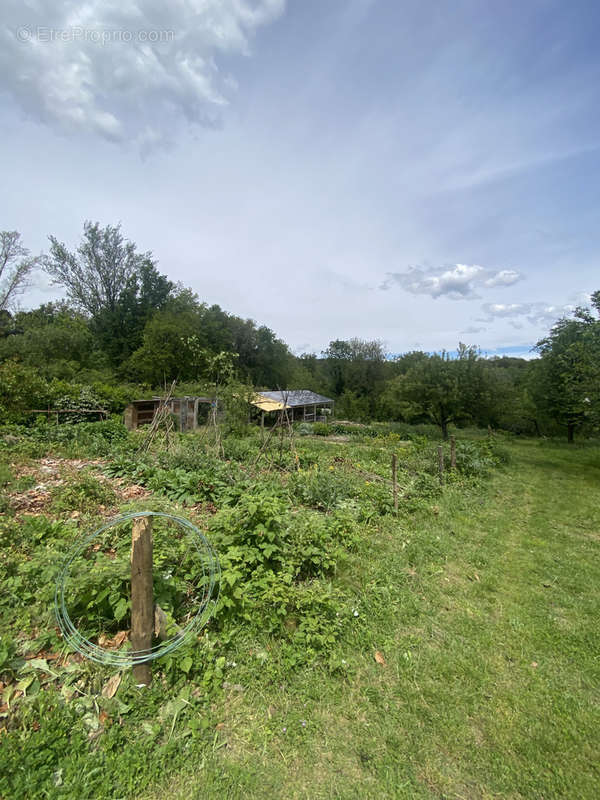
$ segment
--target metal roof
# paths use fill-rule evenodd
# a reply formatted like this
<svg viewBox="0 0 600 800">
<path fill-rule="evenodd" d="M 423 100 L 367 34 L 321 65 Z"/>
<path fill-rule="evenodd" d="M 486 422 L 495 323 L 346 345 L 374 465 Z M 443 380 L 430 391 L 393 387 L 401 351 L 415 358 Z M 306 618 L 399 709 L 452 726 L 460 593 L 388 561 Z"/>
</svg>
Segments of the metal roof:
<svg viewBox="0 0 600 800">
<path fill-rule="evenodd" d="M 257 396 L 253 404 L 265 410 L 280 410 L 284 408 L 291 408 L 328 403 L 333 403 L 332 399 L 323 396 L 309 390 L 279 390 L 275 391 L 261 391 Z"/>
</svg>

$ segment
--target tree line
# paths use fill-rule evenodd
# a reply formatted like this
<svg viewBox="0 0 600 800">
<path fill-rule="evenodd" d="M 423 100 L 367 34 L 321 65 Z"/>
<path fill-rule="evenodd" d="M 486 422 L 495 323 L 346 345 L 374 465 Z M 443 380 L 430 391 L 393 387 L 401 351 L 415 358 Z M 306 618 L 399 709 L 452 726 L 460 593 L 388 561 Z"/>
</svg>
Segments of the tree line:
<svg viewBox="0 0 600 800">
<path fill-rule="evenodd" d="M 592 295 L 591 309 L 578 308 L 572 316 L 560 319 L 536 346 L 538 357 L 531 360 L 511 357 L 483 358 L 476 348 L 460 343 L 455 354 L 414 351 L 389 359 L 381 342 L 357 339 L 331 341 L 325 351 L 294 356 L 270 328 L 201 301 L 195 293 L 161 274 L 152 252 L 139 252 L 136 245 L 125 238 L 120 227 L 86 222 L 79 246 L 74 251 L 51 235 L 48 254 L 32 257 L 16 231 L 0 231 L 0 412 L 16 418 L 27 408 L 51 404 L 64 397 L 75 403 L 82 392 L 117 411 L 133 396 L 177 381 L 191 392 L 214 381 L 215 364 L 227 361 L 237 380 L 261 389 L 308 388 L 336 399 L 337 416 L 359 421 L 380 420 L 434 423 L 445 438 L 450 425 L 490 426 L 525 434 L 556 434 L 564 431 L 572 442 L 577 429 L 586 435 L 596 431 L 600 418 L 600 291 Z M 55 284 L 62 287 L 67 298 L 27 311 L 15 311 L 15 300 L 26 288 L 35 268 L 43 268 Z"/>
</svg>

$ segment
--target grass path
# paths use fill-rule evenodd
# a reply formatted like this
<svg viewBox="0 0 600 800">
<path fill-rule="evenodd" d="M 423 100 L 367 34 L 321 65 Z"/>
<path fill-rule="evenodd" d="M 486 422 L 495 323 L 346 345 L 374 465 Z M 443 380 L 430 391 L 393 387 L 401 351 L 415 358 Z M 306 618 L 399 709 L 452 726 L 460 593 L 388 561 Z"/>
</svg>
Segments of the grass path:
<svg viewBox="0 0 600 800">
<path fill-rule="evenodd" d="M 343 578 L 354 585 L 360 598 L 356 626 L 347 646 L 348 675 L 340 678 L 315 669 L 290 675 L 286 683 L 264 686 L 259 676 L 228 695 L 211 755 L 146 797 L 259 798 L 544 798 L 597 798 L 600 784 L 600 631 L 600 454 L 598 449 L 522 442 L 511 445 L 513 462 L 493 477 L 484 491 L 468 498 L 449 487 L 433 511 L 409 520 L 383 522 L 366 558 L 351 566 Z M 386 665 L 375 663 L 375 650 L 383 653 Z"/>
</svg>

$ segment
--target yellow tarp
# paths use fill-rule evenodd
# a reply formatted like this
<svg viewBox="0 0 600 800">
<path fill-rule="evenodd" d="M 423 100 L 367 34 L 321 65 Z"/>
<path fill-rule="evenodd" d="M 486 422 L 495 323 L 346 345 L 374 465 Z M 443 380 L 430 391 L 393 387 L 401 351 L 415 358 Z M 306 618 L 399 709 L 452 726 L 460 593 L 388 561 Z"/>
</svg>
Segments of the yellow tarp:
<svg viewBox="0 0 600 800">
<path fill-rule="evenodd" d="M 277 411 L 283 410 L 287 407 L 283 402 L 274 400 L 263 396 L 259 394 L 257 394 L 252 402 L 252 404 L 266 412 Z"/>
</svg>

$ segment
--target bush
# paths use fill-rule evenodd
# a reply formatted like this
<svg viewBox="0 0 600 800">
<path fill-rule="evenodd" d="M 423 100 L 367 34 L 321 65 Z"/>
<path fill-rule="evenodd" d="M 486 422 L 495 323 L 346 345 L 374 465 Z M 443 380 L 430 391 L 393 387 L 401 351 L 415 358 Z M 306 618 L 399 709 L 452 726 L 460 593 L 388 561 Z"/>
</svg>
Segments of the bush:
<svg viewBox="0 0 600 800">
<path fill-rule="evenodd" d="M 28 409 L 45 407 L 48 400 L 48 383 L 39 375 L 39 370 L 13 361 L 8 361 L 0 365 L 0 413 L 4 421 L 22 421 L 27 418 L 23 413 Z"/>
<path fill-rule="evenodd" d="M 217 540 L 222 572 L 220 602 L 223 612 L 250 621 L 257 621 L 263 631 L 282 634 L 303 644 L 302 659 L 310 659 L 316 651 L 334 642 L 341 626 L 339 611 L 342 605 L 342 595 L 320 580 L 333 574 L 345 549 L 355 545 L 358 537 L 354 517 L 345 510 L 327 516 L 305 510 L 290 516 L 282 499 L 266 491 L 254 497 L 243 496 L 235 507 L 222 510 L 212 519 L 211 530 Z"/>
<path fill-rule="evenodd" d="M 292 499 L 306 506 L 324 511 L 331 511 L 343 499 L 349 496 L 346 482 L 328 470 L 320 470 L 317 464 L 306 470 L 301 470 L 293 474 L 289 480 L 288 487 Z"/>
<path fill-rule="evenodd" d="M 71 411 L 78 411 L 83 413 L 70 413 L 62 415 L 62 422 L 69 424 L 73 424 L 90 421 L 90 415 L 84 412 L 97 410 L 102 408 L 102 401 L 93 391 L 90 386 L 82 386 L 77 394 L 74 393 L 60 396 L 55 399 L 53 404 L 56 409 L 67 409 Z"/>
<path fill-rule="evenodd" d="M 313 434 L 313 426 L 309 423 L 302 423 L 298 424 L 296 428 L 296 432 L 301 436 L 305 436 Z"/>
<path fill-rule="evenodd" d="M 327 423 L 319 422 L 315 422 L 312 427 L 312 434 L 319 436 L 326 436 L 330 435 L 332 431 L 330 427 Z"/>
<path fill-rule="evenodd" d="M 458 471 L 466 477 L 486 477 L 494 467 L 509 460 L 507 450 L 498 446 L 493 438 L 489 437 L 478 441 L 464 440 L 456 442 L 456 466 Z"/>
<path fill-rule="evenodd" d="M 53 498 L 52 507 L 59 512 L 66 512 L 76 510 L 81 512 L 90 510 L 99 505 L 109 506 L 115 503 L 116 497 L 114 490 L 107 482 L 99 480 L 88 474 L 82 474 L 78 478 L 56 488 L 52 493 Z"/>
</svg>

